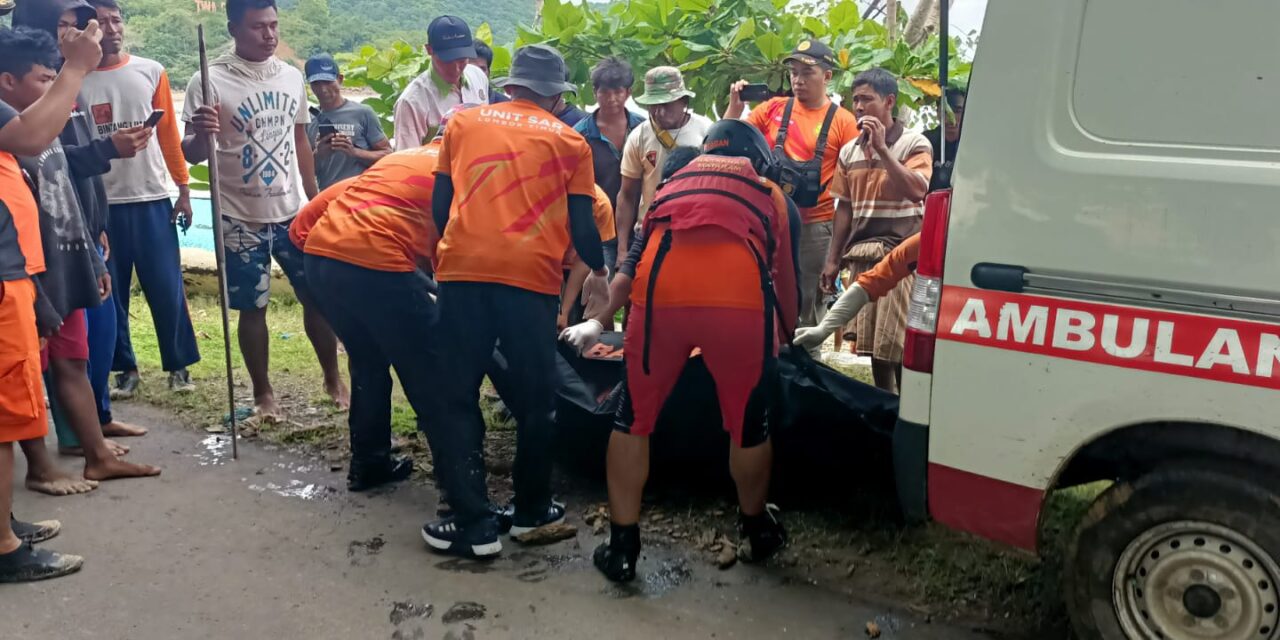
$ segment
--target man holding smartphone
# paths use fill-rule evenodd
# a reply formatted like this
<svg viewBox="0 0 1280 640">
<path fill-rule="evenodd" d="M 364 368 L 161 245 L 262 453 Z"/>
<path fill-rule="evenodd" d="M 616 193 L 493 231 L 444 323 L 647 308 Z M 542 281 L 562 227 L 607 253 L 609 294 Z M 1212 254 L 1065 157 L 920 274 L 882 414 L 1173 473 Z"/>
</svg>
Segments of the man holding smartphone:
<svg viewBox="0 0 1280 640">
<path fill-rule="evenodd" d="M 317 182 L 322 190 L 338 182 L 357 176 L 391 152 L 391 145 L 373 108 L 347 99 L 341 94 L 343 78 L 334 59 L 329 54 L 317 54 L 309 59 L 305 66 L 306 80 L 319 103 L 320 113 L 306 128 L 314 150 Z"/>
<path fill-rule="evenodd" d="M 130 336 L 130 287 L 135 269 L 151 311 L 164 370 L 169 373 L 169 388 L 178 393 L 193 389 L 187 368 L 201 359 L 187 306 L 175 225 L 188 229 L 192 223 L 189 180 L 167 72 L 159 62 L 123 53 L 124 23 L 118 0 L 90 0 L 103 31 L 103 57 L 96 71 L 85 78 L 82 93 L 96 136 L 104 138 L 139 126 L 152 128 L 156 143 L 147 146 L 131 158 L 116 160 L 103 178 L 109 205 L 107 265 L 114 284 L 114 356 L 109 369 L 119 372 L 111 397 L 131 398 L 141 380 Z M 125 428 L 107 432 L 109 436 L 138 435 Z M 171 184 L 179 193 L 175 202 L 170 199 Z M 108 425 L 109 411 L 100 417 Z"/>
<path fill-rule="evenodd" d="M 831 239 L 835 205 L 828 188 L 835 174 L 840 149 L 859 136 L 857 121 L 849 111 L 833 104 L 828 96 L 828 87 L 836 62 L 834 54 L 826 44 L 814 39 L 801 40 L 791 55 L 786 58 L 794 97 L 777 97 L 769 99 L 752 110 L 745 119 L 762 132 L 774 150 L 775 159 L 785 167 L 789 165 L 797 169 L 796 174 L 808 178 L 805 185 L 781 184 L 799 207 L 803 222 L 798 256 L 801 305 L 799 327 L 815 326 L 825 312 L 819 289 L 823 266 Z M 732 85 L 725 118 L 739 118 L 745 109 L 744 89 L 749 84 L 744 80 Z M 825 137 L 821 150 L 817 143 Z"/>
</svg>

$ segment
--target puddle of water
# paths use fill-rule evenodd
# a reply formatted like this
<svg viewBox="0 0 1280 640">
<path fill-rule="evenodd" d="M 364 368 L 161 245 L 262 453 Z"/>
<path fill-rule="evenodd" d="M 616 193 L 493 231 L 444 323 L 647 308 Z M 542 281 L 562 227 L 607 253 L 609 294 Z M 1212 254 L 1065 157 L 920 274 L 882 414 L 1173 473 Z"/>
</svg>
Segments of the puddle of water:
<svg viewBox="0 0 1280 640">
<path fill-rule="evenodd" d="M 398 601 L 393 603 L 389 617 L 391 625 L 399 626 L 408 620 L 420 618 L 423 619 L 429 618 L 434 612 L 434 606 L 428 603 L 424 604 L 415 603 L 411 601 Z"/>
<path fill-rule="evenodd" d="M 305 464 L 294 462 L 277 462 L 273 464 L 275 468 L 290 472 L 290 473 L 303 474 L 309 473 L 313 471 L 313 467 Z"/>
<path fill-rule="evenodd" d="M 879 628 L 882 632 L 891 633 L 895 633 L 901 630 L 902 624 L 899 618 L 890 614 L 881 614 L 875 616 L 873 621 Z"/>
<path fill-rule="evenodd" d="M 487 574 L 494 571 L 498 568 L 493 560 L 475 560 L 463 558 L 455 558 L 436 563 L 435 568 L 456 573 L 466 573 L 478 575 Z"/>
<path fill-rule="evenodd" d="M 293 479 L 289 481 L 288 485 L 284 486 L 269 482 L 264 485 L 253 484 L 249 485 L 249 489 L 259 492 L 270 492 L 285 498 L 296 498 L 309 501 L 330 499 L 337 494 L 337 490 L 330 486 L 312 483 L 305 483 L 300 480 Z"/>
<path fill-rule="evenodd" d="M 481 604 L 473 602 L 457 602 L 442 616 L 442 621 L 446 624 L 452 624 L 465 621 L 481 619 L 486 616 L 486 607 Z"/>
<path fill-rule="evenodd" d="M 358 553 L 363 553 L 367 555 L 375 555 L 379 554 L 386 543 L 384 538 L 380 535 L 366 540 L 356 540 L 349 543 L 347 555 L 352 558 Z"/>
<path fill-rule="evenodd" d="M 693 573 L 686 559 L 674 559 L 662 560 L 652 559 L 648 562 L 642 562 L 639 568 L 638 582 L 630 584 L 611 584 L 604 592 L 616 598 L 629 598 L 634 597 L 657 598 L 668 594 L 691 580 Z"/>
<path fill-rule="evenodd" d="M 200 451 L 192 455 L 197 459 L 199 466 L 212 466 L 223 465 L 230 458 L 231 450 L 231 443 L 230 436 L 222 435 L 211 435 L 199 441 Z"/>
</svg>

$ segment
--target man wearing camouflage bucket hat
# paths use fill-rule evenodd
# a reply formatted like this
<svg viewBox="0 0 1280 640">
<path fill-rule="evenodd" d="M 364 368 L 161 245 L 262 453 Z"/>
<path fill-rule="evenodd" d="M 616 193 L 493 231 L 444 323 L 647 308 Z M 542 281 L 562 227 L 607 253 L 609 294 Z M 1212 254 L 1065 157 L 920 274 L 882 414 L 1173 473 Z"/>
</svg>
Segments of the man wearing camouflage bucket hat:
<svg viewBox="0 0 1280 640">
<path fill-rule="evenodd" d="M 622 184 L 617 199 L 615 214 L 618 233 L 619 247 L 629 247 L 634 229 L 641 222 L 657 190 L 662 166 L 669 151 L 679 146 L 699 147 L 712 122 L 707 118 L 689 111 L 689 101 L 696 95 L 686 88 L 683 77 L 677 68 L 664 66 L 651 69 L 646 73 L 644 94 L 635 98 L 635 102 L 649 111 L 649 122 L 633 129 L 624 144 L 621 166 Z"/>
</svg>

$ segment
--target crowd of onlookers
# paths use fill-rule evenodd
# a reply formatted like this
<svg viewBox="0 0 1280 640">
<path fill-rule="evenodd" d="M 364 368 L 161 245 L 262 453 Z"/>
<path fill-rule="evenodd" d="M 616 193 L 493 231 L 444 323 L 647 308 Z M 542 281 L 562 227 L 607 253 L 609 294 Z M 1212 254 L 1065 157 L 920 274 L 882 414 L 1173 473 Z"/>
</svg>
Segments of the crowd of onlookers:
<svg viewBox="0 0 1280 640">
<path fill-rule="evenodd" d="M 352 456 L 347 485 L 355 492 L 408 477 L 413 466 L 390 448 L 391 373 L 398 377 L 432 448 L 446 507 L 422 533 L 439 550 L 481 556 L 498 552 L 497 533 L 523 533 L 565 517 L 550 491 L 556 334 L 582 348 L 613 323 L 613 310 L 630 305 L 628 342 L 644 310 L 670 305 L 738 309 L 757 304 L 764 282 L 766 332 L 814 351 L 833 330 L 871 359 L 876 385 L 896 391 L 911 287 L 910 267 L 927 191 L 945 186 L 959 135 L 964 95 L 952 95 L 944 125 L 921 135 L 896 118 L 898 80 L 879 68 L 857 75 L 850 105 L 829 97 L 836 54 L 818 39 L 804 39 L 786 59 L 791 88 L 748 109 L 744 81 L 733 84 L 721 123 L 690 110 L 691 93 L 678 68 L 661 66 L 645 70 L 641 95 L 632 66 L 617 57 L 592 62 L 593 111 L 574 106 L 564 58 L 553 48 L 534 44 L 517 51 L 507 78 L 489 78 L 493 52 L 456 16 L 436 17 L 428 29 L 429 68 L 398 97 L 390 139 L 372 109 L 344 96 L 342 73 L 331 55 L 312 56 L 301 71 L 275 56 L 279 38 L 275 0 L 227 0 L 231 48 L 188 82 L 183 113 L 175 113 L 166 70 L 157 62 L 128 54 L 120 0 L 18 0 L 11 28 L 0 29 L 0 473 L 0 511 L 11 506 L 15 441 L 28 459 L 27 488 L 59 496 L 92 491 L 101 480 L 159 475 L 157 467 L 125 461 L 126 439 L 147 431 L 112 417 L 111 400 L 132 397 L 142 383 L 130 338 L 130 291 L 135 273 L 150 310 L 168 387 L 175 394 L 193 389 L 188 367 L 200 360 L 182 281 L 177 232 L 193 224 L 187 166 L 213 160 L 221 183 L 221 218 L 229 307 L 238 311 L 238 340 L 260 420 L 284 417 L 270 382 L 268 308 L 273 260 L 284 271 L 303 306 L 306 332 L 323 370 L 325 392 L 350 414 Z M 637 512 L 647 459 L 646 432 L 627 415 L 609 451 L 615 533 L 596 561 L 611 579 L 632 578 L 639 533 L 615 514 Z M 484 481 L 479 384 L 500 362 L 510 374 L 499 392 L 519 424 L 514 504 L 491 507 Z M 768 484 L 767 430 L 730 422 L 745 534 L 764 558 L 786 541 L 780 525 L 764 505 Z M 0 535 L 0 582 L 52 577 L 75 571 L 81 560 L 31 546 L 57 534 L 57 522 L 28 523 L 12 518 Z M 738 246 L 699 236 L 680 224 L 706 226 L 697 209 L 740 210 L 760 213 L 760 270 Z M 689 349 L 661 342 L 704 320 L 679 316 L 644 335 L 643 364 L 632 350 L 628 364 L 635 414 L 655 417 L 666 392 L 637 393 L 650 369 L 649 349 Z M 732 345 L 755 320 L 720 311 L 699 347 L 708 355 L 716 333 Z M 83 473 L 63 472 L 45 448 L 48 420 L 44 388 L 61 454 L 84 456 Z M 749 360 L 742 371 L 755 371 L 739 400 L 746 407 L 762 374 Z M 339 369 L 339 341 L 348 353 L 350 390 Z M 941 139 L 947 140 L 947 158 L 933 158 Z"/>
</svg>

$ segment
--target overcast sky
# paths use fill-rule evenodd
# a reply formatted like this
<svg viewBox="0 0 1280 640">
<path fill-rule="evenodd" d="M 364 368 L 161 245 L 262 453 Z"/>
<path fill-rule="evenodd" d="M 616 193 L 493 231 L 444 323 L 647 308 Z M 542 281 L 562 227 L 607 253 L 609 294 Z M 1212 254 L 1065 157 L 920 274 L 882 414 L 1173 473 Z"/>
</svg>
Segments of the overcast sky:
<svg viewBox="0 0 1280 640">
<path fill-rule="evenodd" d="M 988 0 L 951 0 L 951 19 L 953 32 L 957 35 L 966 34 L 971 31 L 980 31 Z M 909 12 L 913 9 L 919 0 L 899 0 L 903 7 Z M 830 0 L 790 0 L 794 4 L 811 4 L 820 3 L 827 4 Z M 860 6 L 865 8 L 870 0 L 855 0 Z M 569 0 L 569 2 L 580 3 L 584 0 Z"/>
<path fill-rule="evenodd" d="M 966 34 L 971 31 L 980 31 L 988 0 L 951 0 L 951 17 L 953 33 L 958 34 Z M 792 4 L 828 4 L 830 0 L 791 0 Z M 919 0 L 899 0 L 900 4 L 909 12 L 915 7 Z M 869 4 L 869 0 L 856 0 L 857 4 L 865 9 Z"/>
<path fill-rule="evenodd" d="M 966 34 L 971 31 L 980 31 L 988 0 L 951 0 L 951 27 L 954 34 Z M 901 4 L 909 11 L 917 4 L 918 0 L 900 0 Z M 866 0 L 861 0 L 860 5 L 865 6 Z"/>
</svg>

